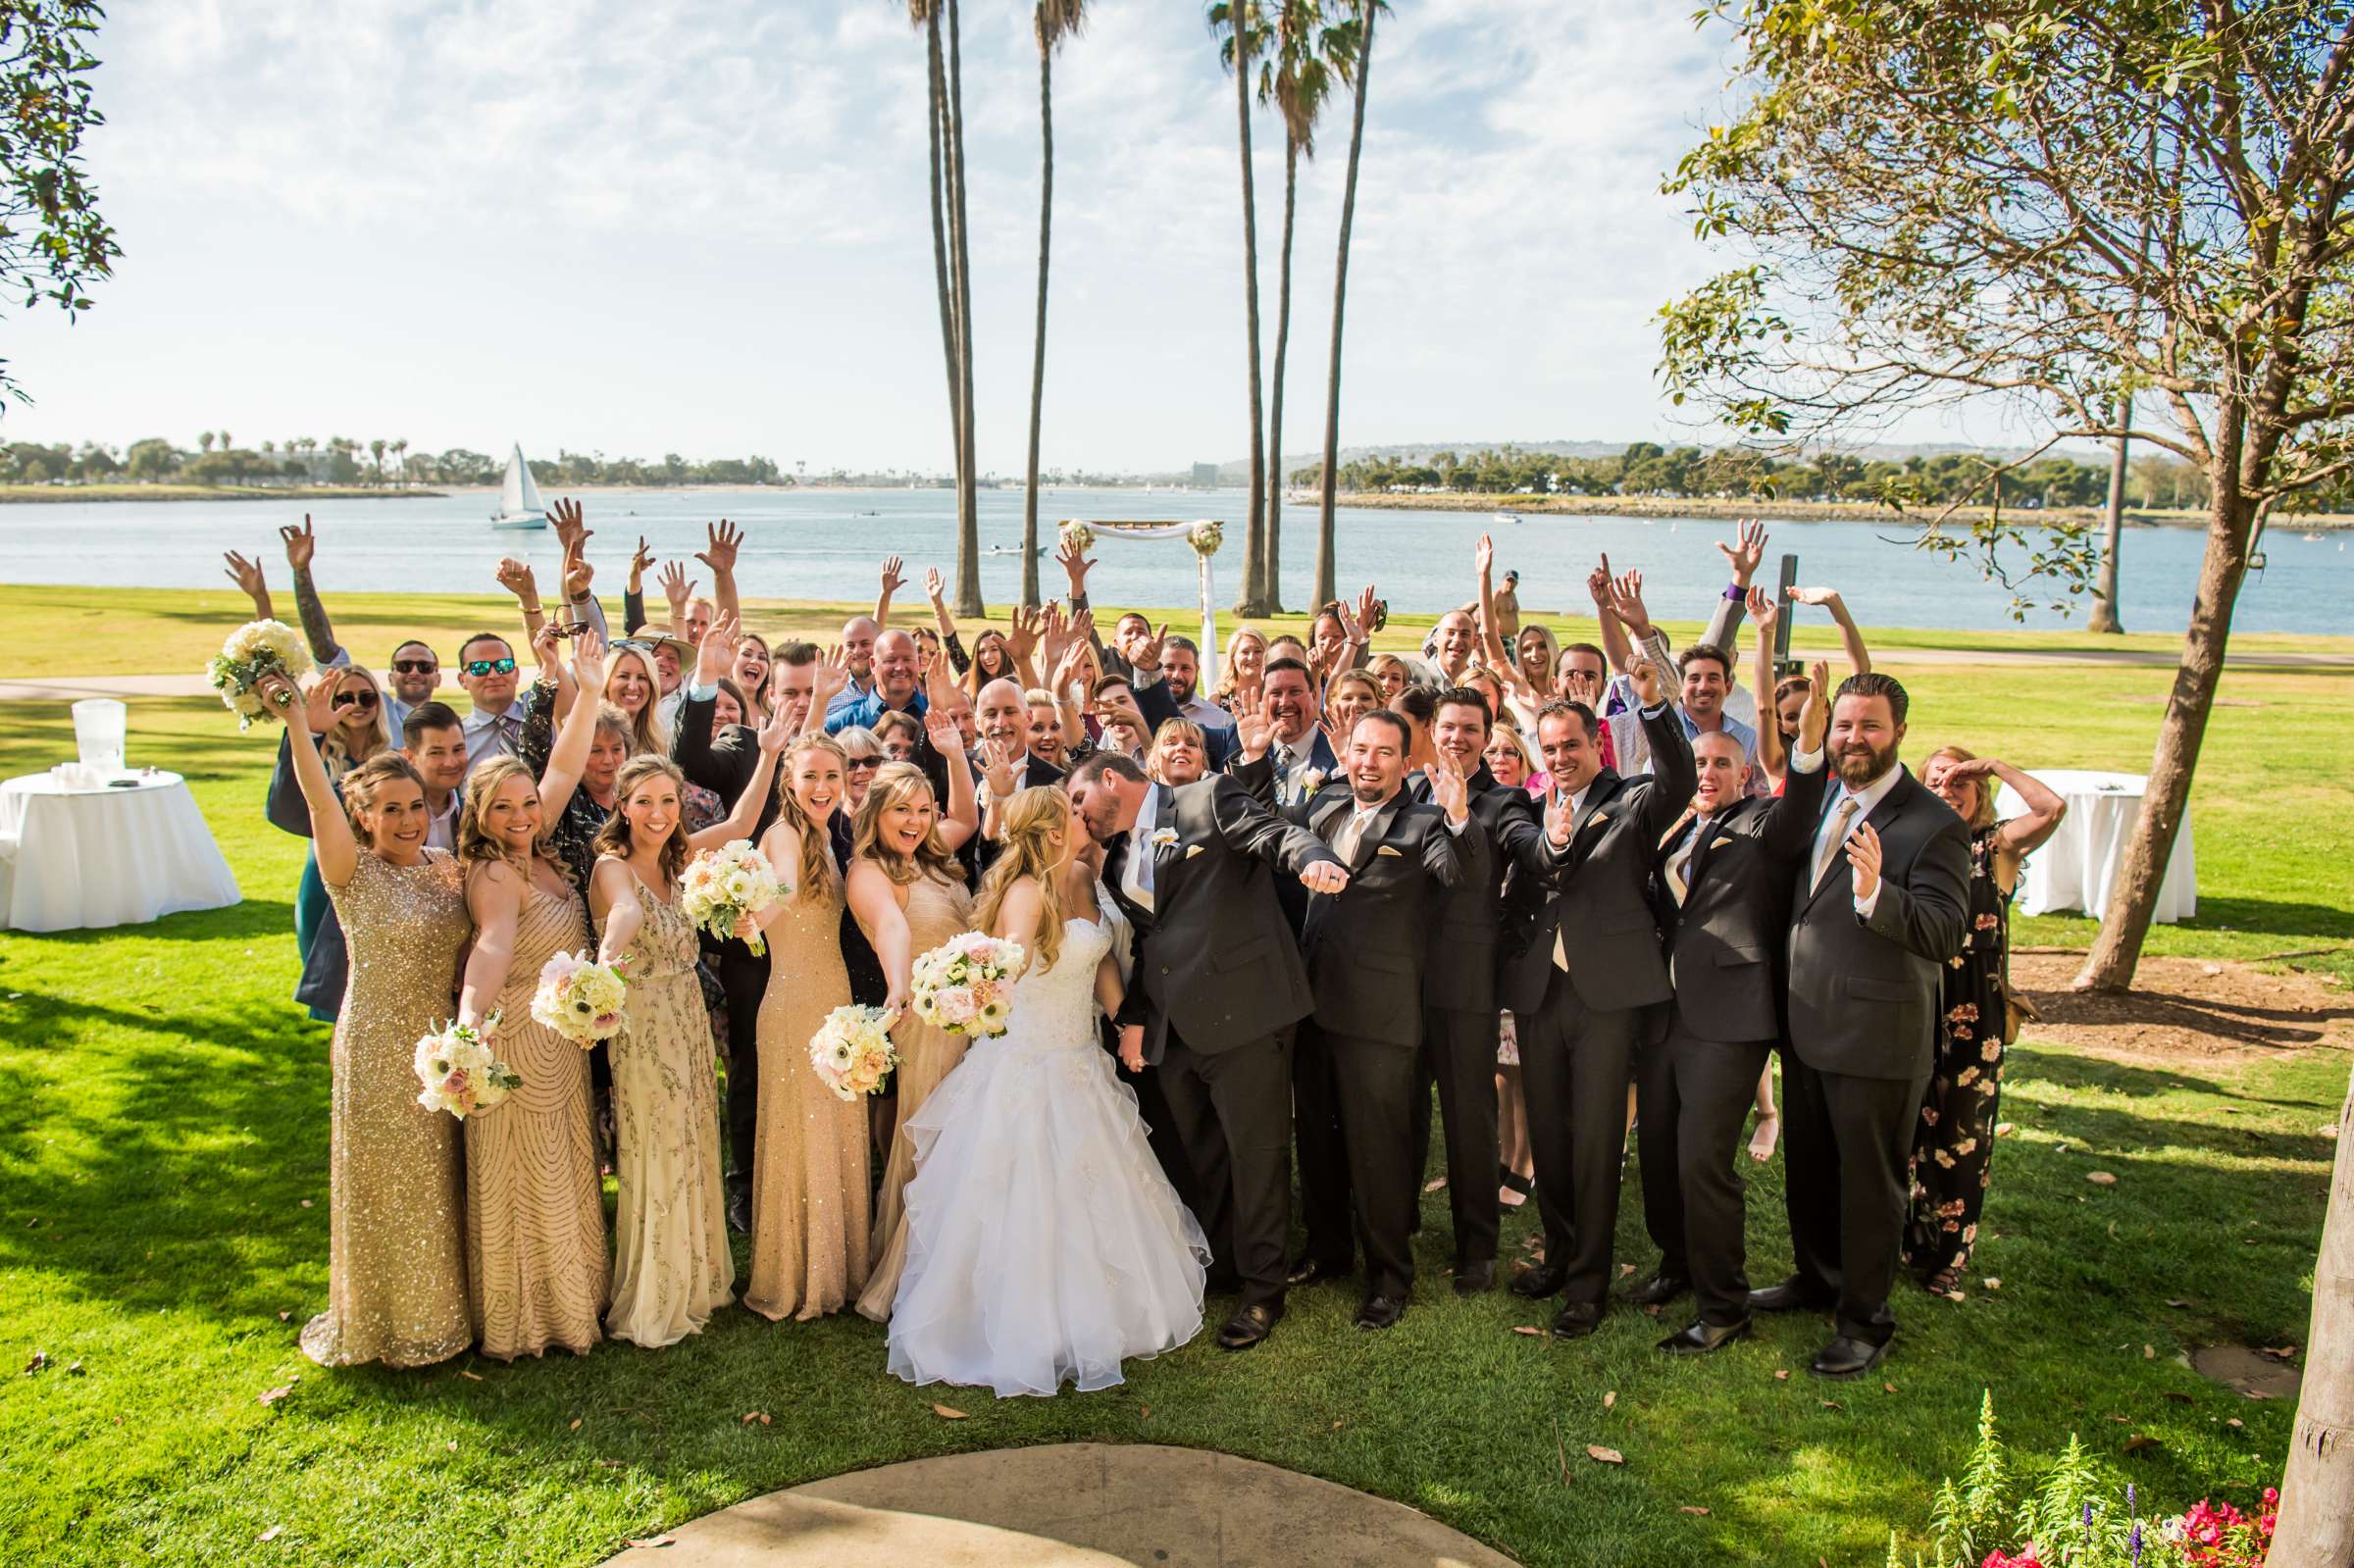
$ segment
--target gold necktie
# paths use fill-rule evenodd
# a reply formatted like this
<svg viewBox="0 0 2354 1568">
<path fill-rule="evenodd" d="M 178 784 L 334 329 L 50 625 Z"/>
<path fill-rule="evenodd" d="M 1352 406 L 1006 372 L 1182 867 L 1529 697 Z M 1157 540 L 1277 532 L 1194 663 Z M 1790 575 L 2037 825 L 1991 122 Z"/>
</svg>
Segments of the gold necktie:
<svg viewBox="0 0 2354 1568">
<path fill-rule="evenodd" d="M 1365 819 L 1352 807 L 1348 819 L 1331 840 L 1331 847 L 1345 866 L 1353 867 L 1356 853 Z"/>
<path fill-rule="evenodd" d="M 1813 885 L 1819 885 L 1823 878 L 1843 850 L 1848 829 L 1859 809 L 1860 803 L 1853 795 L 1843 799 L 1835 814 L 1831 831 L 1814 868 Z"/>
</svg>

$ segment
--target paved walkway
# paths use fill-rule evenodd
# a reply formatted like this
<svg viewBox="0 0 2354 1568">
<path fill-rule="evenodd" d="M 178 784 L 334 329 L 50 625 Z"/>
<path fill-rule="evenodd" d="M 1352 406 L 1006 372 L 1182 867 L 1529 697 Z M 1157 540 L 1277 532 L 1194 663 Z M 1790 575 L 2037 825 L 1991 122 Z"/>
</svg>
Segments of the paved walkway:
<svg viewBox="0 0 2354 1568">
<path fill-rule="evenodd" d="M 84 677 L 59 677 L 40 680 L 0 680 L 0 701 L 69 701 L 91 697 L 180 697 L 213 695 L 213 689 L 202 674 L 171 674 L 163 675 Z"/>
<path fill-rule="evenodd" d="M 1079 1443 L 1005 1449 L 909 1462 L 855 1473 L 762 1496 L 682 1525 L 609 1560 L 608 1568 L 1510 1568 L 1510 1560 L 1407 1507 L 1271 1466 L 1212 1452 L 1163 1446 Z"/>
</svg>

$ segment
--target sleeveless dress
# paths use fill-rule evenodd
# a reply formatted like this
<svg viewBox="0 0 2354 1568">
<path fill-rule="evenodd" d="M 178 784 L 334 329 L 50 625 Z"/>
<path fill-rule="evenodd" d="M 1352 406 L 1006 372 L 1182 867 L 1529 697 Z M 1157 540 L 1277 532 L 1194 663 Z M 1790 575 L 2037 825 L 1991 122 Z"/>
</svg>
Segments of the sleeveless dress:
<svg viewBox="0 0 2354 1568">
<path fill-rule="evenodd" d="M 758 1112 L 754 1158 L 750 1277 L 743 1304 L 768 1318 L 810 1320 L 847 1305 L 866 1283 L 869 1269 L 869 1169 L 866 1096 L 843 1101 L 817 1076 L 807 1047 L 830 1012 L 852 1001 L 840 939 L 844 895 L 829 862 L 826 885 L 792 896 L 766 934 L 770 976 L 757 1018 Z"/>
<path fill-rule="evenodd" d="M 588 1052 L 533 1020 L 530 1007 L 541 968 L 558 951 L 577 951 L 588 943 L 588 910 L 578 891 L 549 894 L 533 882 L 519 913 L 507 977 L 498 998 L 497 1053 L 524 1081 L 501 1105 L 463 1123 L 466 1161 L 467 1249 L 471 1298 L 485 1355 L 501 1359 L 539 1354 L 552 1345 L 585 1354 L 601 1337 L 599 1321 L 610 1278 L 599 1173 L 590 1117 Z"/>
<path fill-rule="evenodd" d="M 607 1335 L 646 1347 L 665 1347 L 697 1331 L 729 1298 L 735 1271 L 726 1234 L 719 1144 L 714 1040 L 696 976 L 698 944 L 691 921 L 638 881 L 644 919 L 628 951 L 626 1024 L 611 1041 L 619 1197 L 611 1303 L 605 1321 Z"/>
<path fill-rule="evenodd" d="M 867 1287 L 856 1303 L 859 1313 L 883 1322 L 891 1311 L 903 1256 L 904 1238 L 903 1191 L 914 1171 L 914 1156 L 905 1132 L 906 1124 L 964 1056 L 970 1039 L 924 1024 L 910 1008 L 891 1031 L 897 1055 L 895 1133 L 876 1204 L 870 1242 L 871 1269 Z M 910 931 L 910 956 L 919 956 L 970 929 L 972 902 L 966 888 L 922 875 L 909 886 L 905 915 Z M 876 934 L 865 929 L 870 943 Z"/>
<path fill-rule="evenodd" d="M 1962 949 L 1948 964 L 1942 989 L 1942 1017 L 1937 1054 L 1915 1134 L 1911 1167 L 1911 1205 L 1905 1240 L 1906 1260 L 1925 1274 L 1968 1267 L 1989 1183 L 2004 1052 L 2005 989 L 2008 978 L 2008 911 L 2014 891 L 1999 887 L 1994 873 L 1996 824 L 1971 834 L 1967 931 Z"/>
<path fill-rule="evenodd" d="M 395 868 L 363 847 L 348 884 L 327 888 L 349 946 L 349 976 L 333 1041 L 329 1305 L 300 1334 L 302 1349 L 316 1362 L 332 1366 L 379 1361 L 396 1367 L 431 1365 L 463 1350 L 474 1339 L 468 1305 L 461 1202 L 459 1121 L 418 1104 L 415 1042 L 453 1015 L 458 959 L 472 930 L 454 861 L 430 847 L 416 867 Z"/>
<path fill-rule="evenodd" d="M 1098 1040 L 1094 985 L 1112 936 L 1105 925 L 1078 917 L 1067 921 L 1055 967 L 1024 975 L 1015 986 L 1009 1033 L 977 1045 L 904 1125 L 918 1167 L 906 1192 L 906 1256 L 889 1331 L 889 1370 L 908 1382 L 988 1386 L 999 1396 L 1054 1393 L 1065 1381 L 1085 1391 L 1120 1385 L 1123 1358 L 1153 1356 L 1189 1341 L 1201 1329 L 1208 1244 L 1151 1149 L 1136 1098 Z"/>
</svg>

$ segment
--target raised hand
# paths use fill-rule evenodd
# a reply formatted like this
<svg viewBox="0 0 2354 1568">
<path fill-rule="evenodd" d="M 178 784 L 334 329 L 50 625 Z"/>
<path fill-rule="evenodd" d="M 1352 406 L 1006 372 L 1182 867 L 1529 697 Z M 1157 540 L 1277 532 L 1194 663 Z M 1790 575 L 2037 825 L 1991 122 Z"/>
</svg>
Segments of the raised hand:
<svg viewBox="0 0 2354 1568">
<path fill-rule="evenodd" d="M 926 568 L 924 583 L 928 599 L 937 608 L 945 606 L 945 580 L 937 567 Z"/>
<path fill-rule="evenodd" d="M 1049 601 L 1042 609 L 1041 654 L 1043 661 L 1049 666 L 1057 664 L 1070 640 L 1070 623 L 1059 601 Z"/>
<path fill-rule="evenodd" d="M 265 575 L 257 558 L 246 558 L 233 550 L 224 554 L 227 575 L 253 602 L 257 619 L 268 619 L 271 613 L 270 594 Z"/>
<path fill-rule="evenodd" d="M 1069 618 L 1069 632 L 1074 641 L 1093 645 L 1095 622 L 1092 607 L 1079 607 L 1071 612 Z"/>
<path fill-rule="evenodd" d="M 1059 694 L 1066 691 L 1074 682 L 1086 683 L 1093 656 L 1092 646 L 1084 641 L 1074 639 L 1064 650 L 1055 665 L 1049 683 L 1049 688 Z"/>
<path fill-rule="evenodd" d="M 1236 728 L 1240 758 L 1246 762 L 1254 762 L 1265 755 L 1272 739 L 1272 726 L 1266 716 L 1254 707 L 1245 707 L 1236 717 Z"/>
<path fill-rule="evenodd" d="M 588 559 L 584 549 L 576 549 L 567 555 L 564 563 L 562 585 L 566 604 L 574 603 L 589 597 L 593 582 L 593 568 Z"/>
<path fill-rule="evenodd" d="M 812 710 L 822 714 L 833 697 L 848 687 L 850 677 L 845 649 L 839 643 L 828 647 L 815 665 Z"/>
<path fill-rule="evenodd" d="M 1803 587 L 1795 586 L 1790 589 L 1790 597 L 1795 602 L 1812 606 L 1827 608 L 1841 602 L 1841 597 L 1836 589 L 1824 586 Z"/>
<path fill-rule="evenodd" d="M 981 749 L 982 771 L 991 792 L 999 797 L 1010 795 L 1017 785 L 1016 768 L 1025 755 L 1026 747 L 1018 740 L 984 739 Z"/>
<path fill-rule="evenodd" d="M 927 737 L 934 750 L 944 757 L 954 756 L 961 750 L 961 736 L 953 717 L 943 708 L 934 707 L 928 710 L 925 716 L 925 730 Z"/>
<path fill-rule="evenodd" d="M 1746 609 L 1762 639 L 1769 636 L 1779 616 L 1779 608 L 1774 597 L 1753 583 L 1747 588 Z"/>
<path fill-rule="evenodd" d="M 585 526 L 582 507 L 578 501 L 568 498 L 560 498 L 550 507 L 548 516 L 563 551 L 568 554 L 580 549 L 592 534 Z"/>
<path fill-rule="evenodd" d="M 1006 636 L 1009 657 L 1016 666 L 1022 664 L 1037 648 L 1044 621 L 1043 612 L 1038 608 L 1017 606 L 1011 611 L 1010 628 Z"/>
<path fill-rule="evenodd" d="M 1347 638 L 1352 644 L 1360 645 L 1369 641 L 1377 615 L 1377 586 L 1369 583 L 1361 590 L 1353 619 L 1344 605 L 1344 629 Z"/>
<path fill-rule="evenodd" d="M 716 614 L 697 648 L 695 685 L 711 685 L 732 670 L 736 645 L 739 639 L 738 622 L 733 614 L 723 610 Z"/>
<path fill-rule="evenodd" d="M 277 709 L 290 731 L 306 733 L 314 733 L 317 727 L 312 724 L 309 705 L 290 678 L 281 671 L 274 671 L 259 678 L 254 688 L 269 705 Z M 324 690 L 330 683 L 323 681 L 319 685 Z"/>
<path fill-rule="evenodd" d="M 640 534 L 630 564 L 627 587 L 631 594 L 642 594 L 643 577 L 646 570 L 654 565 L 655 558 L 644 537 Z"/>
<path fill-rule="evenodd" d="M 537 602 L 538 597 L 534 571 L 529 565 L 514 558 L 505 558 L 500 561 L 495 573 L 496 581 L 522 602 L 528 604 Z"/>
<path fill-rule="evenodd" d="M 1337 894 L 1346 888 L 1350 880 L 1349 872 L 1336 861 L 1316 861 L 1304 868 L 1299 875 L 1300 882 L 1311 893 Z"/>
<path fill-rule="evenodd" d="M 564 639 L 557 625 L 552 621 L 542 625 L 533 638 L 532 649 L 537 659 L 541 679 L 551 682 L 556 682 L 561 666 L 561 645 Z"/>
<path fill-rule="evenodd" d="M 1665 700 L 1665 679 L 1660 667 L 1648 657 L 1637 660 L 1630 672 L 1629 679 L 1642 706 L 1646 708 L 1658 706 Z"/>
<path fill-rule="evenodd" d="M 683 563 L 672 561 L 664 565 L 659 576 L 659 583 L 672 610 L 673 623 L 683 623 L 685 619 L 685 608 L 698 583 L 686 578 Z"/>
<path fill-rule="evenodd" d="M 1086 557 L 1069 534 L 1058 537 L 1055 559 L 1064 569 L 1071 595 L 1076 597 L 1084 593 L 1086 577 L 1094 564 L 1093 560 Z"/>
<path fill-rule="evenodd" d="M 1639 639 L 1648 635 L 1653 628 L 1642 595 L 1643 577 L 1640 569 L 1631 569 L 1625 573 L 1612 580 L 1610 586 L 1610 605 L 1612 612 L 1627 628 L 1630 633 Z"/>
<path fill-rule="evenodd" d="M 756 737 L 759 750 L 764 754 L 774 755 L 782 751 L 797 731 L 797 727 L 780 703 L 760 726 Z"/>
<path fill-rule="evenodd" d="M 1867 823 L 1858 825 L 1845 843 L 1851 867 L 1853 896 L 1860 901 L 1871 897 L 1878 888 L 1883 861 L 1882 847 L 1876 832 Z"/>
<path fill-rule="evenodd" d="M 1485 580 L 1492 572 L 1494 557 L 1494 548 L 1491 534 L 1483 533 L 1475 543 L 1475 566 L 1478 576 Z"/>
<path fill-rule="evenodd" d="M 887 597 L 895 594 L 905 582 L 902 558 L 896 554 L 885 558 L 880 571 L 880 592 Z"/>
<path fill-rule="evenodd" d="M 732 578 L 743 534 L 730 521 L 723 518 L 717 524 L 707 525 L 707 546 L 705 551 L 696 553 L 694 558 L 706 565 L 717 579 Z"/>
<path fill-rule="evenodd" d="M 1599 612 L 1612 610 L 1612 585 L 1613 581 L 1606 552 L 1601 558 L 1600 563 L 1587 577 L 1587 585 L 1589 593 Z"/>
<path fill-rule="evenodd" d="M 599 693 L 603 690 L 606 649 L 604 641 L 592 626 L 582 628 L 575 641 L 573 671 L 581 690 L 586 693 Z"/>
<path fill-rule="evenodd" d="M 1726 558 L 1731 568 L 1734 582 L 1745 588 L 1750 584 L 1765 553 L 1767 535 L 1762 521 L 1753 519 L 1737 522 L 1737 540 L 1730 545 L 1718 540 L 1715 546 Z"/>
<path fill-rule="evenodd" d="M 283 526 L 278 531 L 282 542 L 289 567 L 296 572 L 306 571 L 311 565 L 315 554 L 316 541 L 311 517 L 305 513 L 301 527 Z"/>
<path fill-rule="evenodd" d="M 1468 794 L 1466 778 L 1453 758 L 1441 753 L 1426 771 L 1434 802 L 1440 805 L 1451 822 L 1458 825 L 1464 822 L 1468 813 Z"/>
<path fill-rule="evenodd" d="M 333 700 L 336 680 L 332 672 L 323 672 L 312 683 L 302 706 L 307 727 L 313 733 L 325 734 L 335 722 L 336 712 Z"/>
<path fill-rule="evenodd" d="M 1832 698 L 1827 661 L 1817 661 L 1810 666 L 1811 685 L 1807 701 L 1801 716 L 1797 748 L 1810 754 L 1821 751 L 1825 742 Z"/>
<path fill-rule="evenodd" d="M 1171 632 L 1171 624 L 1163 623 L 1156 632 L 1151 632 L 1135 645 L 1130 658 L 1131 667 L 1139 674 L 1151 675 L 1158 671 L 1162 661 L 1165 643 Z"/>
</svg>

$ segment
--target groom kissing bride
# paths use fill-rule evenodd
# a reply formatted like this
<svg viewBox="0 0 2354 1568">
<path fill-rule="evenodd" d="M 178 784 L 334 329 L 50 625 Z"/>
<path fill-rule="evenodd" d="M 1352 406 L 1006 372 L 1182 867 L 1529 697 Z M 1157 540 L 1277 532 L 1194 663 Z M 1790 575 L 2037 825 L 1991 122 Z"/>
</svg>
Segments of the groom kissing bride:
<svg viewBox="0 0 2354 1568">
<path fill-rule="evenodd" d="M 1215 775 L 1177 786 L 1156 784 L 1126 755 L 1101 751 L 1084 761 L 1066 782 L 1069 797 L 1092 837 L 1107 849 L 1102 881 L 1134 929 L 1134 968 L 1117 1019 L 1120 1058 L 1132 1072 L 1153 1064 L 1202 1204 L 1200 1219 L 1213 1250 L 1212 1289 L 1233 1282 L 1242 1301 L 1217 1338 L 1222 1348 L 1243 1350 L 1263 1340 L 1283 1312 L 1290 1215 L 1291 1031 L 1314 1006 L 1309 981 L 1275 892 L 1275 871 L 1296 877 L 1311 892 L 1338 893 L 1350 881 L 1346 868 L 1317 836 L 1271 814 L 1230 777 Z"/>
</svg>

